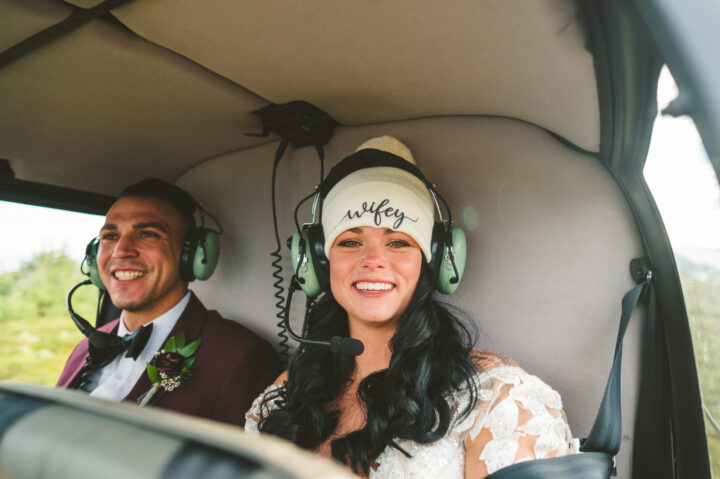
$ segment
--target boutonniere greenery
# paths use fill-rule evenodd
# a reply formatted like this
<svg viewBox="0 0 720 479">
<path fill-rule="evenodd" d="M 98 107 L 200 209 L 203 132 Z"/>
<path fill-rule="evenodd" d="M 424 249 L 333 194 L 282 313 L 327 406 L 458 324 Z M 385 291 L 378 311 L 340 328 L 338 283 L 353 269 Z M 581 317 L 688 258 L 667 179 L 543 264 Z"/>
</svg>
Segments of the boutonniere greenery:
<svg viewBox="0 0 720 479">
<path fill-rule="evenodd" d="M 152 360 L 147 363 L 147 374 L 153 386 L 139 399 L 139 406 L 145 406 L 160 388 L 169 392 L 177 388 L 191 375 L 196 358 L 193 357 L 201 342 L 200 338 L 187 344 L 185 334 L 181 332 L 174 336 L 168 338 L 161 350 L 155 354 Z"/>
</svg>

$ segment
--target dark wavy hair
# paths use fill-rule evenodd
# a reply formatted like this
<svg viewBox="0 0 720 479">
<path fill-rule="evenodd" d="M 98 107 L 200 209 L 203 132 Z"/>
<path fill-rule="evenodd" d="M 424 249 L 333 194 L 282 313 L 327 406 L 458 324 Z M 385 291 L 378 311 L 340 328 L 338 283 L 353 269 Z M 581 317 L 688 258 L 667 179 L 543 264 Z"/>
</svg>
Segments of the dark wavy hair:
<svg viewBox="0 0 720 479">
<path fill-rule="evenodd" d="M 451 425 L 450 393 L 466 388 L 470 393 L 470 404 L 456 414 L 455 421 L 464 418 L 476 404 L 474 377 L 475 369 L 471 357 L 475 336 L 448 307 L 433 298 L 433 282 L 430 269 L 424 260 L 419 280 L 408 307 L 400 319 L 398 327 L 390 342 L 392 355 L 387 369 L 373 373 L 362 380 L 358 387 L 358 400 L 368 413 L 365 427 L 331 441 L 332 457 L 367 475 L 372 464 L 388 445 L 408 454 L 395 443 L 395 439 L 408 439 L 422 444 L 431 443 L 443 437 Z M 333 405 L 348 385 L 355 365 L 353 357 L 331 353 L 327 349 L 303 345 L 298 348 L 290 360 L 288 380 L 285 385 L 265 396 L 262 411 L 266 413 L 258 425 L 260 430 L 286 439 L 311 451 L 327 440 L 337 426 L 340 413 Z M 311 311 L 308 322 L 307 335 L 310 339 L 327 340 L 333 336 L 349 336 L 347 314 L 330 294 L 325 294 Z"/>
<path fill-rule="evenodd" d="M 194 214 L 197 207 L 197 203 L 189 193 L 181 188 L 173 184 L 157 178 L 147 178 L 124 188 L 118 198 L 132 197 L 133 198 L 150 198 L 161 199 L 174 207 L 184 220 L 189 228 L 195 225 Z"/>
</svg>

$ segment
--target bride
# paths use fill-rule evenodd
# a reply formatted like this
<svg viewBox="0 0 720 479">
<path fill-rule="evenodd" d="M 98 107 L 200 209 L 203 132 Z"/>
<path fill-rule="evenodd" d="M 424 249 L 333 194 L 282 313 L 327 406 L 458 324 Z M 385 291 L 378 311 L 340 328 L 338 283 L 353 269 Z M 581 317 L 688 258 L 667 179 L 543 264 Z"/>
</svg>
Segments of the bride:
<svg viewBox="0 0 720 479">
<path fill-rule="evenodd" d="M 361 476 L 373 478 L 416 477 L 479 478 L 519 461 L 560 456 L 577 452 L 558 394 L 538 378 L 527 373 L 505 355 L 473 348 L 473 337 L 453 310 L 434 299 L 434 290 L 454 291 L 463 270 L 460 257 L 448 264 L 447 249 L 451 233 L 434 220 L 437 207 L 433 186 L 421 175 L 407 146 L 392 137 L 371 139 L 333 169 L 322 186 L 321 245 L 327 260 L 313 262 L 325 291 L 308 315 L 307 338 L 324 341 L 334 336 L 357 338 L 365 347 L 357 358 L 303 343 L 293 355 L 288 369 L 257 399 L 247 415 L 246 430 L 274 434 L 321 455 L 335 458 Z M 450 264 L 454 268 L 449 283 L 438 271 Z"/>
</svg>

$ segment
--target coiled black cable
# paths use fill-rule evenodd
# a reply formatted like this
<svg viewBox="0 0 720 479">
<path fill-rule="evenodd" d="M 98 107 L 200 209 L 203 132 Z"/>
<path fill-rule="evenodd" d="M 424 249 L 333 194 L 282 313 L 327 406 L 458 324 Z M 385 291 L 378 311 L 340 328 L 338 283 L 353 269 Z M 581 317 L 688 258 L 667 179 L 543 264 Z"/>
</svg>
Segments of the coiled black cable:
<svg viewBox="0 0 720 479">
<path fill-rule="evenodd" d="M 285 300 L 284 295 L 285 289 L 283 286 L 284 279 L 282 274 L 283 270 L 281 263 L 282 259 L 281 250 L 281 246 L 278 229 L 276 201 L 276 178 L 278 165 L 289 143 L 287 140 L 282 140 L 275 155 L 272 175 L 271 192 L 272 212 L 274 231 L 276 243 L 276 249 L 269 254 L 273 259 L 271 263 L 273 280 L 273 286 L 275 290 L 274 296 L 276 300 L 275 306 L 278 311 L 276 314 L 277 321 L 276 326 L 281 330 L 277 333 L 280 340 L 278 344 L 282 358 L 287 363 L 289 356 L 289 338 L 283 326 L 284 322 L 284 306 Z"/>
</svg>

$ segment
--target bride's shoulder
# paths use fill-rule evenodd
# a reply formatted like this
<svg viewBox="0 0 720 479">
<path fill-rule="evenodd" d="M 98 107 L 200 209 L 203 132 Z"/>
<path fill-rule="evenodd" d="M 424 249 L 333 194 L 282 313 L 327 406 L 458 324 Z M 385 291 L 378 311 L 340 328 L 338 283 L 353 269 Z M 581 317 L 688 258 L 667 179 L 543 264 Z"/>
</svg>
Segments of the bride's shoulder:
<svg viewBox="0 0 720 479">
<path fill-rule="evenodd" d="M 562 409 L 562 403 L 559 394 L 540 378 L 523 370 L 516 361 L 503 354 L 484 349 L 474 349 L 471 354 L 472 360 L 477 370 L 476 385 L 480 390 L 500 392 L 498 396 L 494 396 L 496 400 L 503 400 L 514 390 L 514 399 L 524 398 L 529 405 L 529 401 L 539 401 L 551 407 L 558 409 Z"/>
<path fill-rule="evenodd" d="M 501 353 L 486 349 L 475 348 L 470 352 L 471 359 L 476 369 L 480 373 L 485 372 L 500 367 L 519 367 L 519 364 L 511 358 Z"/>
</svg>

